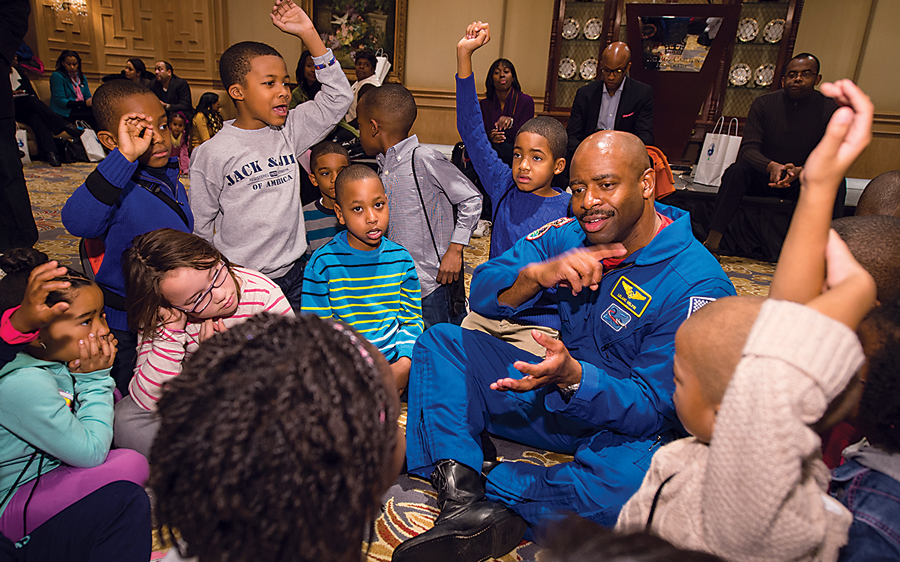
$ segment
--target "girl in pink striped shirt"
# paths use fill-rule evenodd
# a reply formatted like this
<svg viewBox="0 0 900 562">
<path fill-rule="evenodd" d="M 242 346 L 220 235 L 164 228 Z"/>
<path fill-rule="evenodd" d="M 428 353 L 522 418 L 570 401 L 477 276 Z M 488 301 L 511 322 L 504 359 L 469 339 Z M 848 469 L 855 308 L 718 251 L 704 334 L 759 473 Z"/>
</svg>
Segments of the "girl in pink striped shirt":
<svg viewBox="0 0 900 562">
<path fill-rule="evenodd" d="M 194 354 L 202 342 L 260 312 L 268 312 L 289 316 L 294 315 L 280 288 L 261 273 L 233 265 L 207 241 L 197 236 L 170 229 L 161 229 L 137 237 L 123 255 L 129 326 L 140 334 L 134 375 L 129 386 L 129 395 L 116 404 L 114 439 L 115 446 L 132 449 L 148 456 L 159 423 L 155 410 L 166 383 L 181 372 L 183 363 Z"/>
</svg>

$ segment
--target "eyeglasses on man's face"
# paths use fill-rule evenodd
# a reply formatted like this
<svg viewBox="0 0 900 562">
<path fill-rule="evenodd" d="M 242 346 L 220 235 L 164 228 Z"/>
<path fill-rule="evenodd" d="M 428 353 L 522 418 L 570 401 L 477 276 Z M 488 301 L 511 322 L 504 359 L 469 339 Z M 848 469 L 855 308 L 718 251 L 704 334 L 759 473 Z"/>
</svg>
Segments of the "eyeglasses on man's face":
<svg viewBox="0 0 900 562">
<path fill-rule="evenodd" d="M 791 71 L 786 73 L 785 77 L 789 80 L 794 80 L 798 78 L 798 77 L 807 80 L 814 78 L 816 75 L 816 73 L 810 70 L 805 70 L 803 71 Z"/>
</svg>

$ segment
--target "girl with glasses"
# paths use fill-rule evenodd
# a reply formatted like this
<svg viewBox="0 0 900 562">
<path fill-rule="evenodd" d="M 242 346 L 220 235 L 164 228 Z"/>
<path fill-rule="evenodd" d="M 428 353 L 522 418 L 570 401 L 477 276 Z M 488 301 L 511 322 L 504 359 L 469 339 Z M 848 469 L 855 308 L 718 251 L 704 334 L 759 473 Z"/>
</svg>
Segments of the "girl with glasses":
<svg viewBox="0 0 900 562">
<path fill-rule="evenodd" d="M 288 316 L 294 315 L 280 288 L 261 273 L 233 265 L 207 241 L 197 236 L 170 229 L 161 229 L 137 237 L 123 255 L 129 327 L 139 333 L 138 355 L 134 375 L 129 386 L 129 395 L 116 405 L 114 440 L 116 446 L 135 450 L 147 456 L 159 424 L 156 414 L 156 403 L 164 391 L 164 384 L 181 372 L 183 363 L 195 353 L 202 342 L 260 312 L 267 312 Z"/>
</svg>

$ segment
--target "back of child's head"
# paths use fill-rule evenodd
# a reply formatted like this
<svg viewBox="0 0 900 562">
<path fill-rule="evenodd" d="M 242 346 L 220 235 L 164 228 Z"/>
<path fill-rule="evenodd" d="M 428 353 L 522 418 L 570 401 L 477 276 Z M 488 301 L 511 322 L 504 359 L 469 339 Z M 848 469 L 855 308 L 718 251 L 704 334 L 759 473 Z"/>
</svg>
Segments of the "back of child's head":
<svg viewBox="0 0 900 562">
<path fill-rule="evenodd" d="M 25 294 L 29 276 L 34 268 L 49 261 L 48 256 L 42 252 L 32 248 L 15 248 L 0 255 L 0 269 L 6 274 L 0 281 L 0 312 L 13 308 L 21 304 Z M 94 284 L 90 280 L 78 271 L 68 269 L 64 275 L 53 279 L 53 281 L 68 281 L 71 285 L 66 289 L 51 291 L 46 298 L 46 304 L 51 307 L 60 302 L 71 303 L 75 292 L 82 287 Z"/>
<path fill-rule="evenodd" d="M 335 201 L 340 206 L 342 201 L 342 196 L 348 185 L 354 182 L 370 178 L 377 180 L 381 183 L 378 173 L 368 166 L 361 164 L 354 164 L 345 168 L 340 172 L 335 180 Z"/>
<path fill-rule="evenodd" d="M 515 67 L 510 60 L 503 58 L 497 58 L 492 64 L 489 69 L 485 79 L 486 95 L 487 99 L 492 100 L 496 97 L 496 86 L 493 79 L 493 75 L 496 69 L 502 67 L 509 70 L 512 77 L 512 81 L 510 85 L 511 89 L 521 93 L 522 88 L 518 80 Z"/>
<path fill-rule="evenodd" d="M 704 306 L 695 312 L 681 325 L 676 335 L 676 352 L 680 361 L 688 366 L 701 383 L 701 392 L 709 405 L 720 405 L 734 372 L 742 356 L 743 349 L 764 299 L 758 297 L 734 296 L 719 299 Z"/>
<path fill-rule="evenodd" d="M 544 137 L 547 141 L 551 150 L 553 159 L 565 158 L 567 146 L 568 138 L 565 127 L 557 120 L 551 117 L 545 116 L 538 116 L 527 121 L 519 130 L 517 134 L 526 133 L 533 133 Z"/>
<path fill-rule="evenodd" d="M 358 560 L 364 527 L 379 513 L 381 495 L 396 475 L 389 469 L 399 440 L 396 422 L 400 406 L 385 383 L 390 369 L 379 353 L 348 327 L 308 314 L 294 318 L 262 314 L 209 339 L 185 364 L 183 372 L 172 380 L 159 402 L 160 426 L 150 456 L 153 469 L 150 484 L 157 497 L 156 516 L 165 529 L 177 529 L 191 552 L 202 560 L 231 561 L 285 561 Z"/>
<path fill-rule="evenodd" d="M 276 56 L 281 58 L 281 54 L 275 49 L 267 44 L 251 41 L 245 41 L 234 44 L 225 51 L 220 59 L 219 66 L 220 78 L 226 91 L 234 84 L 242 84 L 246 76 L 250 71 L 252 60 L 262 56 Z"/>
<path fill-rule="evenodd" d="M 860 196 L 856 207 L 855 216 L 876 215 L 888 215 L 900 217 L 900 169 L 880 174 L 870 181 Z"/>
<path fill-rule="evenodd" d="M 148 95 L 154 95 L 149 89 L 142 85 L 128 80 L 112 80 L 99 86 L 92 97 L 92 111 L 98 126 L 99 130 L 117 134 L 119 121 L 122 115 L 128 112 L 123 102 L 134 96 Z"/>
<path fill-rule="evenodd" d="M 349 159 L 350 159 L 348 150 L 340 144 L 329 140 L 325 140 L 318 143 L 312 147 L 310 154 L 310 169 L 315 170 L 317 166 L 317 162 L 320 157 L 327 154 L 336 154 L 345 157 L 349 165 Z"/>
<path fill-rule="evenodd" d="M 187 268 L 205 270 L 213 268 L 220 262 L 224 262 L 230 271 L 232 265 L 212 244 L 198 236 L 167 228 L 157 230 L 135 237 L 131 245 L 122 255 L 122 266 L 124 274 L 129 327 L 134 331 L 143 333 L 145 337 L 152 337 L 158 328 L 157 323 L 158 312 L 161 307 L 172 307 L 161 292 L 160 282 L 167 273 L 179 268 Z"/>
<path fill-rule="evenodd" d="M 417 107 L 413 95 L 403 86 L 399 84 L 387 84 L 369 91 L 359 99 L 359 106 L 367 111 L 370 116 L 378 121 L 380 126 L 405 135 L 407 135 L 417 117 Z"/>
<path fill-rule="evenodd" d="M 859 326 L 858 330 L 867 358 L 867 363 L 862 374 L 864 381 L 864 387 L 860 401 L 857 421 L 868 439 L 873 445 L 893 454 L 900 454 L 900 431 L 897 426 L 900 422 L 900 301 L 894 300 L 874 308 Z"/>
<path fill-rule="evenodd" d="M 547 562 L 720 562 L 721 558 L 707 553 L 683 550 L 674 546 L 666 540 L 646 532 L 622 534 L 603 527 L 595 523 L 571 514 L 564 519 L 548 526 L 546 542 L 548 548 L 541 559 Z"/>
<path fill-rule="evenodd" d="M 848 246 L 854 257 L 874 278 L 877 288 L 877 297 L 880 302 L 889 302 L 900 298 L 900 218 L 884 215 L 867 215 L 841 218 L 833 221 L 832 226 Z"/>
</svg>

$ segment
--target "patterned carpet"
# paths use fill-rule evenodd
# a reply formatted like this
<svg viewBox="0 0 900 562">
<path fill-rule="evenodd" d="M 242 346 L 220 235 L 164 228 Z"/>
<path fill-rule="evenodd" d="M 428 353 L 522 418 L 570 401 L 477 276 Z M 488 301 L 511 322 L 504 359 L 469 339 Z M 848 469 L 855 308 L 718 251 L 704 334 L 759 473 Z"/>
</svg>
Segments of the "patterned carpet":
<svg viewBox="0 0 900 562">
<path fill-rule="evenodd" d="M 59 168 L 53 168 L 39 162 L 24 168 L 34 214 L 40 233 L 40 239 L 36 247 L 67 266 L 80 269 L 78 254 L 78 239 L 68 234 L 61 225 L 60 212 L 67 198 L 94 168 L 96 164 L 69 164 Z M 368 550 L 368 561 L 389 562 L 394 548 L 407 538 L 421 533 L 431 527 L 438 512 L 435 494 L 429 483 L 403 474 L 385 496 L 383 513 L 376 522 L 374 540 L 363 544 L 363 551 Z M 734 257 L 722 257 L 723 268 L 736 287 L 738 294 L 767 296 L 775 265 Z M 569 456 L 529 448 L 513 443 L 495 439 L 499 458 L 548 466 L 571 460 Z M 465 251 L 467 291 L 473 269 L 488 258 L 490 238 L 472 239 L 471 246 Z M 538 558 L 539 547 L 524 540 L 514 551 L 501 559 L 505 562 Z M 156 540 L 153 560 L 157 559 L 167 547 Z M 406 426 L 405 406 L 399 423 Z M 182 181 L 189 187 L 188 179 Z"/>
</svg>

